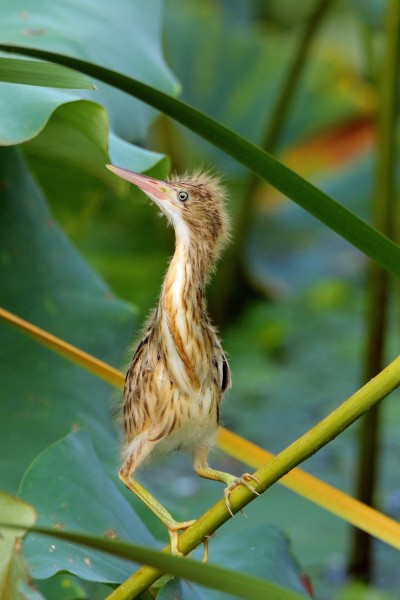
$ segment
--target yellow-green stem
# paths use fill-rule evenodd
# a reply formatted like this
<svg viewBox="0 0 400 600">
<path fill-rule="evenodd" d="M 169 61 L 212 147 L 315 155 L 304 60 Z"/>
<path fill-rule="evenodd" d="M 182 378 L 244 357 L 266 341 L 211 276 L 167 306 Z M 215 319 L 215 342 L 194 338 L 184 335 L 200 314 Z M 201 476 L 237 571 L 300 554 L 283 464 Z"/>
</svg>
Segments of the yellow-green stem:
<svg viewBox="0 0 400 600">
<path fill-rule="evenodd" d="M 329 442 L 367 411 L 400 385 L 400 357 L 398 357 L 380 373 L 355 393 L 334 411 L 314 427 L 273 458 L 253 475 L 261 482 L 257 487 L 258 492 L 263 492 L 289 471 L 312 455 Z M 179 549 L 184 555 L 189 553 L 231 517 L 222 498 L 179 537 Z M 107 600 L 130 600 L 138 597 L 140 593 L 146 589 L 163 574 L 160 570 L 144 565 L 109 596 Z M 239 486 L 230 494 L 230 503 L 234 514 L 256 498 L 245 486 Z M 163 550 L 168 553 L 169 548 Z"/>
<path fill-rule="evenodd" d="M 373 207 L 373 226 L 393 240 L 396 212 L 395 157 L 395 142 L 399 53 L 400 39 L 399 31 L 400 23 L 400 0 L 390 0 L 387 4 L 386 25 L 386 48 L 381 61 L 382 66 L 379 84 L 380 94 L 377 149 L 377 159 Z M 366 337 L 366 351 L 364 367 L 364 380 L 367 381 L 381 370 L 385 357 L 390 278 L 389 274 L 377 264 L 369 264 L 369 273 L 367 294 Z M 380 407 L 376 406 L 364 418 L 361 423 L 357 474 L 356 495 L 364 503 L 372 506 L 378 481 L 380 430 Z M 371 580 L 372 562 L 372 539 L 367 533 L 354 528 L 348 572 L 366 581 Z"/>
</svg>

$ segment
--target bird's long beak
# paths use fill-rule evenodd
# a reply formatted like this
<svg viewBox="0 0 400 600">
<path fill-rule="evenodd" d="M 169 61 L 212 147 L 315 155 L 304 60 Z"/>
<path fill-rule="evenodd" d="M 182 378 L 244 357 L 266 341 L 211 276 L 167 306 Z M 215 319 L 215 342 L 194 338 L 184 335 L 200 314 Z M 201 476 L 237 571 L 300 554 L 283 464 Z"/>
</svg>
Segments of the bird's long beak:
<svg viewBox="0 0 400 600">
<path fill-rule="evenodd" d="M 134 184 L 150 197 L 154 197 L 160 200 L 166 200 L 168 197 L 166 183 L 141 174 L 136 173 L 126 169 L 112 165 L 105 165 L 108 169 L 118 176 Z"/>
</svg>

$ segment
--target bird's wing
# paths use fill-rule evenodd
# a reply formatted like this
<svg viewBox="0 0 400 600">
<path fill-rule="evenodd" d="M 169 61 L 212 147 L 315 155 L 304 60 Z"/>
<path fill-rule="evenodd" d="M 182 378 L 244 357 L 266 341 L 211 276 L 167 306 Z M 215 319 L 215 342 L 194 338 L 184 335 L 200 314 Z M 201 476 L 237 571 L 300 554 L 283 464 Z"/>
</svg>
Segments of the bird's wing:
<svg viewBox="0 0 400 600">
<path fill-rule="evenodd" d="M 221 372 L 222 370 L 221 385 L 221 390 L 223 393 L 226 389 L 230 389 L 232 386 L 232 382 L 231 371 L 229 365 L 229 364 L 224 353 L 222 351 L 222 367 Z"/>
<path fill-rule="evenodd" d="M 138 345 L 126 375 L 124 389 L 124 414 L 125 430 L 130 436 L 139 434 L 147 426 L 147 422 L 153 418 L 152 410 L 155 403 L 153 398 L 154 392 L 154 387 L 152 383 L 154 376 L 154 371 L 157 365 L 157 358 L 148 332 L 147 331 Z"/>
<path fill-rule="evenodd" d="M 221 347 L 219 345 L 215 347 L 213 360 L 212 361 L 214 371 L 213 376 L 214 381 L 218 387 L 221 393 L 221 397 L 226 390 L 231 388 L 232 383 L 231 380 L 231 373 L 229 365 L 225 355 Z"/>
</svg>

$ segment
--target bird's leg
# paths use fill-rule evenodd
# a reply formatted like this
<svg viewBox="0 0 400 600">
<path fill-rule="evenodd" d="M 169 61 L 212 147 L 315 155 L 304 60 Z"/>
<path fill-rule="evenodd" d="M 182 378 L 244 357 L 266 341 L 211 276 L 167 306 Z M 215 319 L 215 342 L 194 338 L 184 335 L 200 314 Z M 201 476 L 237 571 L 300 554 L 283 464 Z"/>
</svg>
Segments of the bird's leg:
<svg viewBox="0 0 400 600">
<path fill-rule="evenodd" d="M 196 473 L 201 477 L 218 481 L 224 482 L 227 486 L 224 490 L 224 497 L 227 508 L 231 515 L 234 516 L 231 507 L 229 499 L 230 494 L 237 485 L 243 485 L 256 495 L 260 495 L 249 482 L 253 480 L 258 484 L 260 483 L 256 477 L 248 473 L 244 473 L 241 477 L 237 477 L 228 473 L 216 470 L 209 467 L 207 460 L 208 452 L 208 448 L 197 448 L 193 454 L 193 467 Z"/>
<path fill-rule="evenodd" d="M 181 555 L 178 549 L 178 531 L 185 529 L 195 522 L 194 520 L 182 522 L 176 521 L 163 505 L 147 490 L 132 476 L 138 465 L 150 452 L 152 448 L 145 448 L 145 444 L 151 444 L 147 441 L 142 447 L 144 451 L 137 456 L 133 453 L 128 455 L 119 471 L 119 477 L 126 487 L 134 493 L 163 523 L 167 528 L 170 539 L 171 553 L 177 555 Z"/>
</svg>

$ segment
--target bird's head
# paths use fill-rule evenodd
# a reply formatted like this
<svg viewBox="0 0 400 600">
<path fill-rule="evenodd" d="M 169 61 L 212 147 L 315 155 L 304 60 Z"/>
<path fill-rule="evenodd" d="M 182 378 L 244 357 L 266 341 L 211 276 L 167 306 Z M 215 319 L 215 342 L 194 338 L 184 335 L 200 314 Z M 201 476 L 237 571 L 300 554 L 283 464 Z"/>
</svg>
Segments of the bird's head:
<svg viewBox="0 0 400 600">
<path fill-rule="evenodd" d="M 225 196 L 225 190 L 218 177 L 199 171 L 181 176 L 175 176 L 167 180 L 159 180 L 118 167 L 107 165 L 108 169 L 120 177 L 132 183 L 142 190 L 161 210 L 174 227 L 177 237 L 200 246 L 215 255 L 222 247 L 227 240 L 229 235 L 228 231 L 229 227 L 228 218 L 224 208 Z"/>
</svg>

